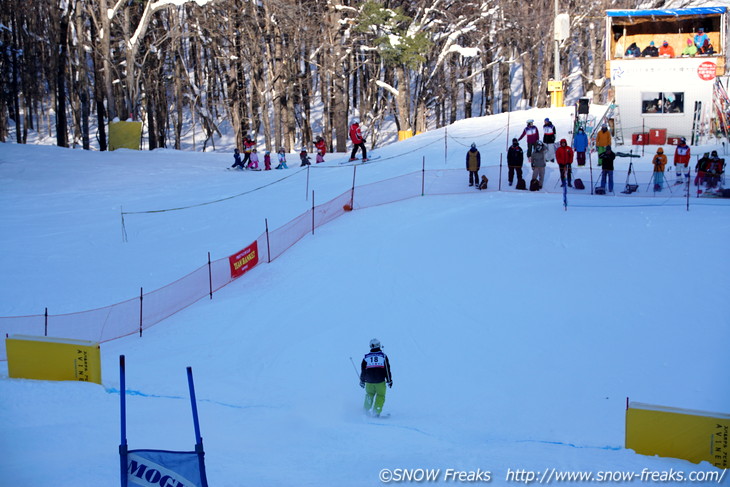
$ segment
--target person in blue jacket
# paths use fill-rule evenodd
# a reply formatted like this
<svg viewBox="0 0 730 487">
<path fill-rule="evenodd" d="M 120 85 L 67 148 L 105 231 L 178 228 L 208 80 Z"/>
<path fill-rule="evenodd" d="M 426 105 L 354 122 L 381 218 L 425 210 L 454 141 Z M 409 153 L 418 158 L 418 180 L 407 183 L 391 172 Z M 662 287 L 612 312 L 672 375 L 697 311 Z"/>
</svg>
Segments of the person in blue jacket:
<svg viewBox="0 0 730 487">
<path fill-rule="evenodd" d="M 583 128 L 579 128 L 573 139 L 573 148 L 576 154 L 576 160 L 578 166 L 584 166 L 586 162 L 586 152 L 588 148 L 589 143 L 587 135 Z"/>
</svg>

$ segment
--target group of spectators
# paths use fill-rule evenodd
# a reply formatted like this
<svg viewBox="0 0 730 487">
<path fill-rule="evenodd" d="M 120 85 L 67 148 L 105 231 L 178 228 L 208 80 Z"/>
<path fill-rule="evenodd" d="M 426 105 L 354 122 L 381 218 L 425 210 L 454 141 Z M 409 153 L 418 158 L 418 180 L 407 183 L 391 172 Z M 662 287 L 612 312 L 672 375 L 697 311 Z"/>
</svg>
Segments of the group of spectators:
<svg viewBox="0 0 730 487">
<path fill-rule="evenodd" d="M 616 43 L 616 57 L 676 57 L 674 49 L 667 40 L 663 40 L 662 45 L 658 48 L 652 40 L 643 50 L 634 42 L 624 51 L 622 41 Z M 680 56 L 710 55 L 714 54 L 715 50 L 710 41 L 709 36 L 705 33 L 703 28 L 699 28 L 695 36 L 686 38 L 686 46 L 681 52 Z"/>
<path fill-rule="evenodd" d="M 574 135 L 571 147 L 564 137 L 555 148 L 555 143 L 557 132 L 551 121 L 546 117 L 543 127 L 543 136 L 541 141 L 539 130 L 532 119 L 527 120 L 526 126 L 519 138 L 512 138 L 512 145 L 507 149 L 508 181 L 509 187 L 517 180 L 517 189 L 527 189 L 523 176 L 523 168 L 525 153 L 519 143 L 525 137 L 527 146 L 526 156 L 531 166 L 532 172 L 530 190 L 539 191 L 543 186 L 547 161 L 557 162 L 560 173 L 561 187 L 573 187 L 572 164 L 575 157 L 578 166 L 584 166 L 586 162 L 586 153 L 589 149 L 589 139 L 582 126 Z M 601 173 L 598 194 L 614 193 L 614 162 L 617 155 L 611 148 L 612 137 L 607 125 L 604 123 L 596 135 L 596 150 Z M 699 160 L 696 169 L 695 186 L 701 186 L 704 182 L 708 188 L 716 186 L 724 169 L 724 159 L 719 159 L 716 150 Z M 683 137 L 678 141 L 673 160 L 676 176 L 675 184 L 684 184 L 689 181 L 690 175 L 689 165 L 691 154 L 690 148 Z M 481 156 L 474 143 L 466 154 L 466 168 L 469 173 L 469 186 L 480 187 L 478 174 L 481 164 Z M 653 179 L 655 192 L 661 191 L 664 185 L 664 174 L 667 161 L 663 148 L 659 147 L 653 159 L 654 172 Z"/>
</svg>

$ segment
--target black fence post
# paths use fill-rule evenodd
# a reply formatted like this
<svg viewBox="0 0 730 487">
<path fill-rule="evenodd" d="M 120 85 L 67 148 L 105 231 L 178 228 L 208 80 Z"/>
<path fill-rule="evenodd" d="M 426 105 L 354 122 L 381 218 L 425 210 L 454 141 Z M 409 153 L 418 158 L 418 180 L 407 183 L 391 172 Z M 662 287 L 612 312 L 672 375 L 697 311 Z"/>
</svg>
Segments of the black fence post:
<svg viewBox="0 0 730 487">
<path fill-rule="evenodd" d="M 141 286 L 140 291 L 140 305 L 139 326 L 139 334 L 140 338 L 142 336 L 143 328 L 143 289 Z"/>
<path fill-rule="evenodd" d="M 268 263 L 271 263 L 270 244 L 269 234 L 268 219 L 265 219 L 265 229 L 267 248 L 267 253 Z"/>
<path fill-rule="evenodd" d="M 208 260 L 209 280 L 209 284 L 210 298 L 212 301 L 213 295 L 212 278 L 212 274 L 211 255 L 209 251 L 208 254 Z"/>
</svg>

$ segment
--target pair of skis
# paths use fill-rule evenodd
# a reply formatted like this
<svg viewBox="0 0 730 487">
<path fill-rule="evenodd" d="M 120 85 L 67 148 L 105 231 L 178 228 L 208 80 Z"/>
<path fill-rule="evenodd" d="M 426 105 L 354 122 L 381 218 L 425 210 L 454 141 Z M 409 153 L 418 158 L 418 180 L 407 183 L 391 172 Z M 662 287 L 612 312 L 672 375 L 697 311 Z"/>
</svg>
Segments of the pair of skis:
<svg viewBox="0 0 730 487">
<path fill-rule="evenodd" d="M 348 160 L 337 163 L 340 165 L 351 165 L 362 164 L 367 163 L 380 158 L 380 156 L 370 156 L 372 157 L 368 157 L 364 162 L 362 159 L 357 158 L 354 160 Z"/>
</svg>

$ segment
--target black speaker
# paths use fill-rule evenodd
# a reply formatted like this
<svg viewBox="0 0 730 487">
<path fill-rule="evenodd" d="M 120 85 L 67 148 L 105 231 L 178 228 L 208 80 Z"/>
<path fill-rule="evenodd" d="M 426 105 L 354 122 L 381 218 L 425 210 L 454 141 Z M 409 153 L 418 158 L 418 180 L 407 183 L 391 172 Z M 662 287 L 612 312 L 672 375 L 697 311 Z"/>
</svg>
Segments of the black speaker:
<svg viewBox="0 0 730 487">
<path fill-rule="evenodd" d="M 589 99 L 587 98 L 580 98 L 578 102 L 578 114 L 586 115 L 589 114 Z"/>
</svg>

